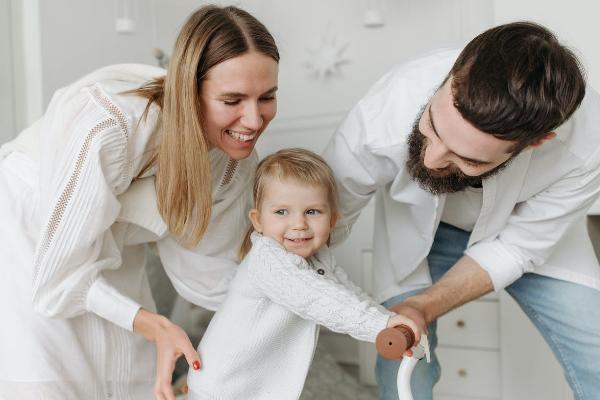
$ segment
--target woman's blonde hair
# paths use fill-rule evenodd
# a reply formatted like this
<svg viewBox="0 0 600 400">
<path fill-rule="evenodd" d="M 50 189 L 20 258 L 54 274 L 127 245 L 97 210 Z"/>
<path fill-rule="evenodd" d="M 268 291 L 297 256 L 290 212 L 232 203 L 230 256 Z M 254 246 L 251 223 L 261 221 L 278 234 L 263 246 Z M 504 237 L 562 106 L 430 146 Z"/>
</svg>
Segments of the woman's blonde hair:
<svg viewBox="0 0 600 400">
<path fill-rule="evenodd" d="M 193 13 L 182 27 L 175 44 L 166 76 L 158 78 L 131 92 L 149 99 L 147 109 L 154 103 L 161 107 L 160 122 L 160 131 L 155 148 L 151 150 L 151 155 L 142 173 L 156 164 L 156 188 L 159 212 L 171 231 L 186 247 L 193 247 L 201 240 L 209 224 L 212 206 L 212 180 L 208 152 L 208 146 L 203 130 L 200 100 L 202 82 L 211 68 L 227 60 L 254 50 L 279 62 L 279 55 L 275 41 L 264 25 L 247 12 L 235 7 L 205 6 Z"/>
<path fill-rule="evenodd" d="M 328 202 L 332 217 L 332 223 L 336 220 L 339 214 L 339 203 L 337 187 L 333 172 L 326 162 L 320 156 L 309 150 L 298 148 L 290 148 L 281 150 L 266 157 L 258 164 L 253 185 L 253 194 L 254 208 L 260 210 L 263 202 L 267 184 L 274 179 L 281 181 L 291 179 L 303 184 L 321 187 L 327 190 Z M 240 249 L 239 255 L 242 259 L 249 251 L 251 247 L 250 237 L 254 227 L 249 224 Z"/>
</svg>

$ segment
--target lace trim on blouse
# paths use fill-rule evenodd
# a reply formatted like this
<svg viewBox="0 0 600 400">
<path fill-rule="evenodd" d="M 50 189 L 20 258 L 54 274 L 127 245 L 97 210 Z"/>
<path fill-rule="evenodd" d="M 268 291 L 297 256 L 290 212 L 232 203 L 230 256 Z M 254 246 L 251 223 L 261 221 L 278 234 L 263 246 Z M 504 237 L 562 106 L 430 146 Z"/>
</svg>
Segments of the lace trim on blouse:
<svg viewBox="0 0 600 400">
<path fill-rule="evenodd" d="M 223 189 L 226 186 L 230 184 L 233 177 L 234 176 L 238 166 L 238 161 L 233 159 L 229 159 L 224 173 L 219 186 L 219 190 Z"/>
<path fill-rule="evenodd" d="M 127 123 L 127 119 L 122 111 L 115 105 L 111 102 L 109 98 L 104 95 L 96 83 L 91 89 L 90 92 L 95 101 L 117 122 L 126 141 L 128 144 L 129 138 L 129 131 Z M 124 157 L 127 161 L 126 168 L 123 169 L 121 175 L 121 179 L 117 186 L 117 191 L 120 192 L 126 188 L 130 183 L 132 164 L 132 157 L 129 157 L 129 147 L 128 145 L 123 148 L 123 152 L 122 156 L 128 155 Z"/>
<path fill-rule="evenodd" d="M 78 183 L 83 165 L 88 156 L 92 141 L 97 134 L 105 130 L 116 126 L 116 122 L 110 118 L 99 123 L 92 128 L 88 134 L 78 154 L 73 172 L 66 186 L 55 205 L 48 223 L 40 245 L 37 258 L 34 264 L 34 269 L 33 279 L 36 283 L 41 261 L 49 248 L 67 207 L 71 200 Z"/>
<path fill-rule="evenodd" d="M 109 114 L 111 118 L 103 120 L 97 124 L 89 131 L 79 152 L 75 163 L 75 167 L 66 186 L 55 205 L 41 241 L 40 245 L 34 265 L 33 281 L 38 283 L 37 279 L 41 263 L 52 242 L 56 232 L 80 179 L 82 169 L 85 162 L 88 157 L 92 141 L 99 133 L 110 128 L 119 127 L 127 144 L 129 138 L 127 120 L 124 114 L 102 92 L 96 83 L 89 91 L 93 99 Z M 127 164 L 127 168 L 122 169 L 120 181 L 116 187 L 118 193 L 125 184 L 129 184 L 128 173 L 131 168 L 130 163 L 130 157 L 125 157 Z M 126 144 L 123 149 L 122 158 L 128 154 L 130 147 Z"/>
</svg>

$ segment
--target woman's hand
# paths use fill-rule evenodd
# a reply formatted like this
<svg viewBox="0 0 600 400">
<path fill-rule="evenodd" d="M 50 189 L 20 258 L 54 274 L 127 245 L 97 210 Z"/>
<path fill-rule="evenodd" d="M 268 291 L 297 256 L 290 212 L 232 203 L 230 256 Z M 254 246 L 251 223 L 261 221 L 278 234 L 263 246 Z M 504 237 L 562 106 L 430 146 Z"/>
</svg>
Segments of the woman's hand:
<svg viewBox="0 0 600 400">
<path fill-rule="evenodd" d="M 178 326 L 165 317 L 148 311 L 141 308 L 136 315 L 134 322 L 134 331 L 145 337 L 146 339 L 155 343 L 157 351 L 157 360 L 156 379 L 154 389 L 154 394 L 157 400 L 176 400 L 172 388 L 172 374 L 174 370 L 177 359 L 184 355 L 191 369 L 197 370 L 201 367 L 200 359 L 198 354 L 192 345 L 186 333 Z"/>
</svg>

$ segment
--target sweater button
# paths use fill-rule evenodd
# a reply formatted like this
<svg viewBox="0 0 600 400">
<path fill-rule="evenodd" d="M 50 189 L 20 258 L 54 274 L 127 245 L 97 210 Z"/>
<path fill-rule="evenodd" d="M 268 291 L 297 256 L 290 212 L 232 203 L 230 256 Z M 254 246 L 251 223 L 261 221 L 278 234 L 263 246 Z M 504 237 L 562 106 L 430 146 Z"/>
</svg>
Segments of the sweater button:
<svg viewBox="0 0 600 400">
<path fill-rule="evenodd" d="M 318 270 L 317 268 L 317 273 L 320 275 L 324 275 L 325 273 L 325 271 L 323 269 L 319 268 Z"/>
</svg>

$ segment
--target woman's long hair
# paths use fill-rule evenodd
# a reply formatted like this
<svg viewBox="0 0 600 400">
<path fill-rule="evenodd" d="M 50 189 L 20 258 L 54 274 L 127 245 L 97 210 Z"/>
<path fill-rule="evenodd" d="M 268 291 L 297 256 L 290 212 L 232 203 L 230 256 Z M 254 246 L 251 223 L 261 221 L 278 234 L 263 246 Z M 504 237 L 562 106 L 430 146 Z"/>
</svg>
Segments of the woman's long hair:
<svg viewBox="0 0 600 400">
<path fill-rule="evenodd" d="M 156 141 L 157 145 L 151 151 L 150 157 L 142 172 L 156 165 L 156 188 L 159 210 L 170 231 L 185 247 L 193 247 L 201 240 L 209 224 L 212 206 L 212 182 L 208 152 L 208 144 L 204 134 L 200 104 L 202 82 L 209 70 L 220 63 L 251 51 L 257 51 L 279 62 L 279 55 L 274 39 L 262 23 L 248 13 L 235 7 L 205 6 L 193 13 L 182 27 L 175 44 L 166 76 L 158 78 L 131 92 L 149 99 L 147 110 L 154 102 L 162 109 L 159 118 L 160 129 Z"/>
</svg>

